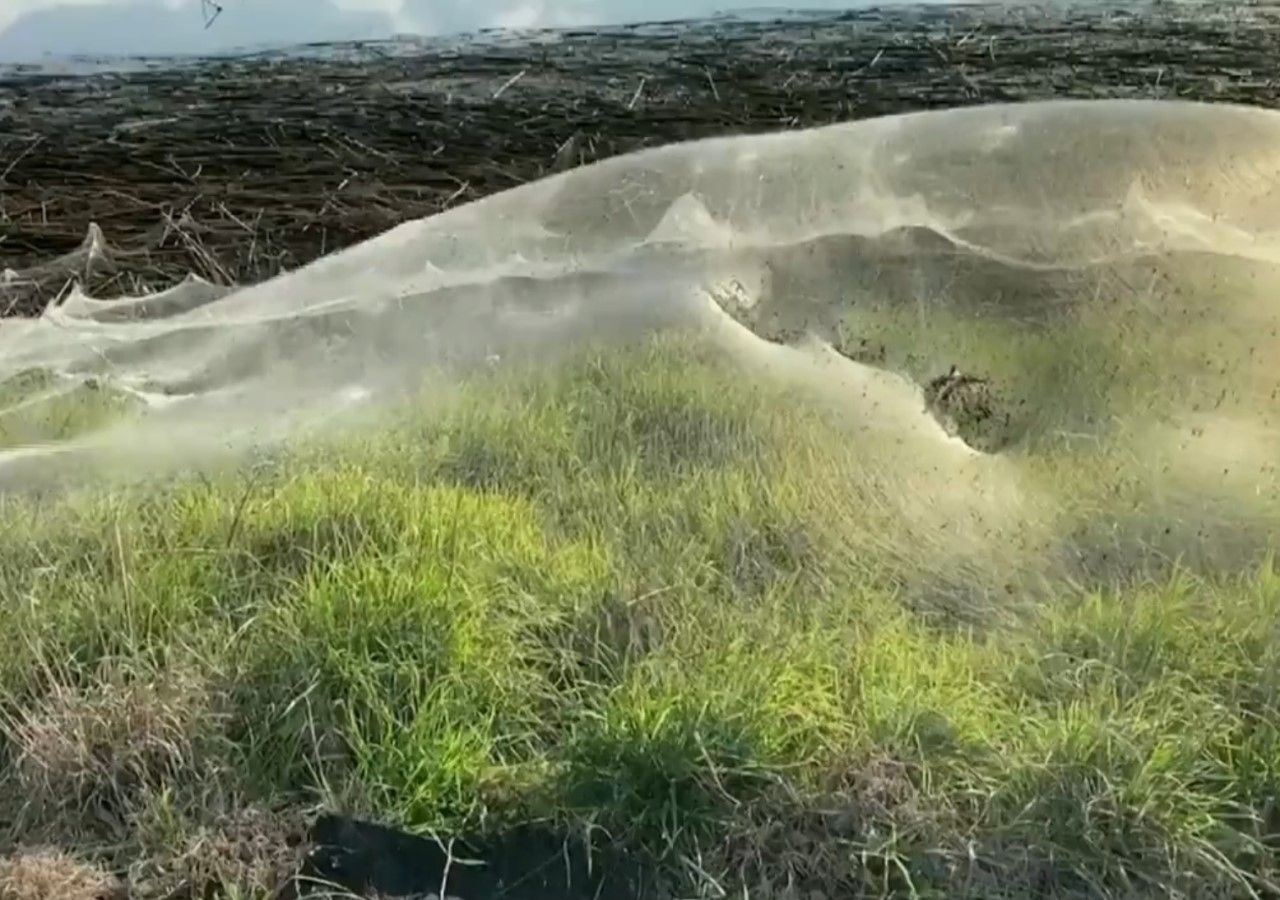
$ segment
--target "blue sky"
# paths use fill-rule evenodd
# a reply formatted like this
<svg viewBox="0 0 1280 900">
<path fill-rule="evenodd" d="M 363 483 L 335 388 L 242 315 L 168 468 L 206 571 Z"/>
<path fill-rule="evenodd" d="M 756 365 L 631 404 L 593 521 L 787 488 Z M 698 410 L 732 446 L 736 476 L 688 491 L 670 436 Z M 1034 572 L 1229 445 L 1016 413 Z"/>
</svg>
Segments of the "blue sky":
<svg viewBox="0 0 1280 900">
<path fill-rule="evenodd" d="M 224 10 L 211 28 L 205 29 L 200 0 L 0 0 L 0 61 L 37 60 L 47 55 L 211 52 L 252 45 L 383 37 L 395 32 L 426 34 L 452 33 L 486 27 L 518 27 L 593 24 L 701 16 L 742 6 L 787 5 L 773 0 L 744 3 L 733 0 L 219 0 Z M 803 0 L 794 4 L 809 9 L 842 8 L 859 5 L 861 0 Z"/>
</svg>

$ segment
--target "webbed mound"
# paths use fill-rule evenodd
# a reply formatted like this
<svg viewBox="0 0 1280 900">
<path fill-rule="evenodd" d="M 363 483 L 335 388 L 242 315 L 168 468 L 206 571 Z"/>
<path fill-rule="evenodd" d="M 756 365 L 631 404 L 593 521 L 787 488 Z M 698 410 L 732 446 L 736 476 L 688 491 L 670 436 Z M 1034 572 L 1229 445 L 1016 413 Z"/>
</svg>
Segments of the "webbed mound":
<svg viewBox="0 0 1280 900">
<path fill-rule="evenodd" d="M 1004 105 L 889 117 L 802 132 L 701 141 L 615 158 L 410 224 L 272 281 L 223 294 L 200 282 L 110 308 L 78 294 L 37 321 L 6 321 L 0 328 L 0 378 L 35 368 L 66 378 L 100 378 L 152 402 L 108 428 L 67 429 L 36 447 L 25 431 L 0 458 L 2 489 L 184 468 L 389 409 L 432 377 L 483 366 L 553 360 L 584 340 L 631 341 L 668 328 L 698 331 L 728 354 L 744 378 L 796 380 L 844 424 L 850 454 L 910 535 L 934 533 L 951 521 L 970 522 L 938 558 L 1036 568 L 1047 554 L 1077 553 L 1073 528 L 1083 519 L 1107 539 L 1172 554 L 1252 551 L 1275 521 L 1280 308 L 1273 296 L 1280 265 L 1280 114 L 1237 107 L 1132 100 Z M 953 365 L 986 378 L 993 391 L 926 389 Z M 1096 471 L 1090 491 L 1063 490 L 1062 466 Z M 1120 520 L 1090 517 L 1114 496 L 1127 496 L 1131 511 Z M 997 563 L 994 548 L 1016 546 Z"/>
<path fill-rule="evenodd" d="M 18 372 L 0 382 L 0 450 L 62 442 L 86 435 L 145 410 L 147 405 L 141 397 L 91 376 L 81 378 L 59 374 L 46 369 L 26 369 Z"/>
</svg>

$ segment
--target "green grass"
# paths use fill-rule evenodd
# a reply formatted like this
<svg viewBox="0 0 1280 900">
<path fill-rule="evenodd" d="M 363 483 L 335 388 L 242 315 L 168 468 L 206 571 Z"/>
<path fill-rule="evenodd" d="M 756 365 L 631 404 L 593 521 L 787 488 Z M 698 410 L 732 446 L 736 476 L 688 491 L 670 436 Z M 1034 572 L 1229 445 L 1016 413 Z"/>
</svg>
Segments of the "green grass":
<svg viewBox="0 0 1280 900">
<path fill-rule="evenodd" d="M 1032 325 L 1003 312 L 995 314 L 931 307 L 926 311 L 900 306 L 861 304 L 842 316 L 837 343 L 854 356 L 886 347 L 885 364 L 923 384 L 957 363 L 965 373 L 989 377 L 1008 416 L 1007 438 L 1017 446 L 1043 451 L 1065 443 L 1094 445 L 1118 420 L 1137 415 L 1150 422 L 1194 407 L 1221 411 L 1238 402 L 1246 409 L 1254 409 L 1246 361 L 1238 351 L 1254 344 L 1249 328 L 1224 315 L 1217 321 L 1200 314 L 1193 328 L 1186 328 L 1187 312 L 1168 304 L 1148 307 L 1099 301 L 1066 308 Z"/>
<path fill-rule="evenodd" d="M 795 397 L 745 382 L 707 350 L 664 339 L 641 349 L 583 356 L 553 371 L 484 375 L 385 428 L 298 449 L 272 468 L 124 494 L 74 496 L 53 507 L 9 499 L 0 522 L 0 817 L 14 843 L 53 843 L 106 861 L 135 860 L 157 894 L 194 870 L 254 897 L 269 865 L 217 864 L 227 809 L 258 809 L 268 832 L 286 811 L 323 803 L 361 810 L 416 829 L 489 829 L 535 820 L 605 829 L 614 842 L 650 856 L 691 896 L 781 897 L 787 884 L 828 897 L 1236 897 L 1275 892 L 1280 830 L 1280 576 L 1273 565 L 1070 587 L 1060 578 L 1033 599 L 983 587 L 977 623 L 924 614 L 920 585 L 937 567 L 906 552 L 887 562 L 876 551 L 911 540 L 860 474 L 841 429 Z M 1078 467 L 1076 484 L 1098 480 Z"/>
<path fill-rule="evenodd" d="M 55 377 L 43 370 L 29 369 L 0 381 L 0 450 L 27 445 L 65 440 L 109 425 L 141 407 L 141 402 L 131 396 L 91 378 L 75 385 L 61 384 Z"/>
</svg>

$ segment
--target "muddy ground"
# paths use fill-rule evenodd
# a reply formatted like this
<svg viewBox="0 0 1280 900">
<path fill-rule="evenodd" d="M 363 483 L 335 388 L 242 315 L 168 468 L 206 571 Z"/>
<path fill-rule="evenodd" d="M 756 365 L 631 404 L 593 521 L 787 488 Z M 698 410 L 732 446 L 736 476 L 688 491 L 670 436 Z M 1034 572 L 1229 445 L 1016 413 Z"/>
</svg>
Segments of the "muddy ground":
<svg viewBox="0 0 1280 900">
<path fill-rule="evenodd" d="M 0 70 L 0 270 L 14 270 L 0 288 L 0 310 L 34 314 L 82 273 L 58 265 L 29 270 L 78 247 L 94 222 L 117 250 L 114 266 L 96 265 L 87 286 L 105 295 L 168 286 L 190 270 L 220 283 L 258 280 L 424 215 L 529 181 L 555 169 L 673 140 L 814 125 L 893 112 L 968 104 L 1059 97 L 1192 98 L 1275 106 L 1280 95 L 1280 6 L 1129 3 L 1044 8 L 996 6 L 910 7 L 831 14 L 444 40 L 405 39 L 199 61 L 78 61 L 79 75 L 45 69 Z"/>
</svg>

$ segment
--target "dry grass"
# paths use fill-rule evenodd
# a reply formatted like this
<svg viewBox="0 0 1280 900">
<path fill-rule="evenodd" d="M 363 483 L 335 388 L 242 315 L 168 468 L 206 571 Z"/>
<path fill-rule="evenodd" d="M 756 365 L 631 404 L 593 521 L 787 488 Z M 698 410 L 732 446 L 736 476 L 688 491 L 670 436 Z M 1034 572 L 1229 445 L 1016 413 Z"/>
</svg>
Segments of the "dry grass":
<svg viewBox="0 0 1280 900">
<path fill-rule="evenodd" d="M 0 900 L 112 900 L 125 897 L 119 881 L 108 873 L 71 855 L 55 849 L 40 849 L 20 852 L 0 859 Z"/>
<path fill-rule="evenodd" d="M 304 835 L 305 817 L 299 810 L 272 810 L 250 805 L 212 817 L 206 811 L 194 810 L 194 820 L 185 819 L 181 812 L 156 802 L 140 825 L 146 850 L 130 869 L 128 880 L 136 896 L 154 897 L 207 896 L 211 893 L 226 897 L 274 897 L 286 887 L 296 873 L 308 848 Z"/>
<path fill-rule="evenodd" d="M 445 51 L 408 40 L 360 48 L 338 46 L 300 56 L 251 57 L 176 68 L 151 68 L 110 78 L 0 78 L 0 106 L 13 97 L 0 138 L 0 265 L 19 270 L 13 284 L 0 283 L 0 310 L 35 313 L 77 278 L 104 296 L 173 284 L 192 271 L 216 283 L 257 281 L 387 230 L 394 225 L 519 185 L 561 168 L 653 145 L 723 134 L 812 126 L 867 116 L 976 103 L 1068 97 L 1182 98 L 1278 105 L 1277 10 L 1264 4 L 1143 3 L 1024 8 L 1002 4 L 873 7 L 796 22 L 711 22 L 570 33 L 553 42 L 480 41 Z M 117 246 L 99 257 L 55 258 L 75 250 L 95 222 Z"/>
<path fill-rule="evenodd" d="M 211 773 L 202 769 L 201 742 L 219 731 L 215 697 L 200 678 L 182 670 L 162 670 L 145 677 L 128 673 L 106 662 L 99 678 L 83 686 L 61 677 L 50 677 L 40 698 L 0 720 L 0 734 L 11 749 L 13 760 L 5 790 L 21 800 L 20 820 L 32 828 L 53 823 L 84 823 L 86 829 L 116 831 L 126 827 L 155 793 L 168 784 L 202 783 Z"/>
</svg>

